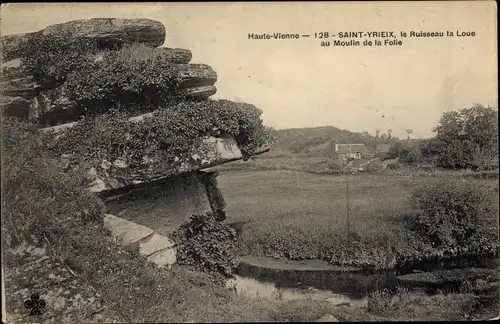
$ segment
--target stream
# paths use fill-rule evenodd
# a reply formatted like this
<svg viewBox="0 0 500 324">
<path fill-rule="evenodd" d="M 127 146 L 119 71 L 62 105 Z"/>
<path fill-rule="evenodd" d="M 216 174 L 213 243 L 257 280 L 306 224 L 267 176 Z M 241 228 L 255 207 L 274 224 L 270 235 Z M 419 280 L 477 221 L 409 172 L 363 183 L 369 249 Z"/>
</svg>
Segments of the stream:
<svg viewBox="0 0 500 324">
<path fill-rule="evenodd" d="M 498 257 L 468 258 L 456 258 L 445 260 L 437 260 L 419 263 L 403 269 L 380 271 L 373 271 L 354 268 L 345 268 L 335 267 L 320 261 L 292 261 L 253 257 L 243 257 L 237 272 L 236 278 L 228 282 L 228 287 L 234 287 L 237 292 L 256 297 L 279 298 L 284 300 L 301 299 L 326 300 L 336 305 L 349 304 L 353 306 L 366 306 L 368 294 L 372 291 L 386 289 L 394 292 L 398 287 L 404 287 L 414 291 L 423 291 L 428 294 L 433 294 L 439 291 L 459 291 L 461 285 L 467 281 L 472 282 L 478 279 L 492 283 L 497 287 L 498 279 Z"/>
</svg>

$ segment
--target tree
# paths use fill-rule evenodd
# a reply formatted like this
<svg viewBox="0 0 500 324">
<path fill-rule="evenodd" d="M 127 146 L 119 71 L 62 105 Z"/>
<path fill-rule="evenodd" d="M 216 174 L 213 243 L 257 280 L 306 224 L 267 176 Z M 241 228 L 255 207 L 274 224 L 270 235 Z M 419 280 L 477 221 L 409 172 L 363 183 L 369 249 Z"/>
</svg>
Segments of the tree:
<svg viewBox="0 0 500 324">
<path fill-rule="evenodd" d="M 388 140 L 391 140 L 392 136 L 392 129 L 389 129 L 388 131 L 388 135 L 387 136 Z"/>
<path fill-rule="evenodd" d="M 406 129 L 407 136 L 407 140 L 411 139 L 410 138 L 410 134 L 414 133 L 413 132 L 413 130 L 411 129 Z"/>
<path fill-rule="evenodd" d="M 485 107 L 476 103 L 472 108 L 468 108 L 457 111 L 445 112 L 441 118 L 438 125 L 434 130 L 437 133 L 436 138 L 446 141 L 457 139 L 464 140 L 469 140 L 477 144 L 480 149 L 492 149 L 497 146 L 498 140 L 498 112 L 489 107 Z"/>
<path fill-rule="evenodd" d="M 480 105 L 476 105 L 471 108 L 461 110 L 463 122 L 463 136 L 464 140 L 468 140 L 477 144 L 480 150 L 497 150 L 498 140 L 498 113 L 491 108 Z"/>
<path fill-rule="evenodd" d="M 492 108 L 477 104 L 471 108 L 467 108 L 456 111 L 445 112 L 441 117 L 438 124 L 433 130 L 436 134 L 435 141 L 439 142 L 438 162 L 440 166 L 455 168 L 474 168 L 483 167 L 489 164 L 497 158 L 498 150 L 498 112 Z"/>
<path fill-rule="evenodd" d="M 376 135 L 375 138 L 378 139 L 379 139 L 380 135 L 380 130 L 377 129 L 376 131 Z"/>
<path fill-rule="evenodd" d="M 404 142 L 396 142 L 396 144 L 392 146 L 389 150 L 387 157 L 391 159 L 399 158 L 400 163 L 414 164 L 419 164 L 422 160 L 422 152 L 420 151 L 419 144 Z"/>
</svg>

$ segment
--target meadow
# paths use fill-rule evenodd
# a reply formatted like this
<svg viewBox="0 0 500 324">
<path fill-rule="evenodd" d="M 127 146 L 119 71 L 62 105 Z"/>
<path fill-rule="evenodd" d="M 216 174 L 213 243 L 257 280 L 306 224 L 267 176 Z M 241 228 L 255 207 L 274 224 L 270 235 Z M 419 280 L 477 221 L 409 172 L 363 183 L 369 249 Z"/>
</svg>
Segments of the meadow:
<svg viewBox="0 0 500 324">
<path fill-rule="evenodd" d="M 370 173 L 359 173 L 347 175 L 318 174 L 287 169 L 281 169 L 275 158 L 250 161 L 246 171 L 242 163 L 235 166 L 228 164 L 222 171 L 218 181 L 227 202 L 228 222 L 245 222 L 241 240 L 241 254 L 293 259 L 323 259 L 335 263 L 376 267 L 382 268 L 394 266 L 396 262 L 424 256 L 442 256 L 442 251 L 436 250 L 408 228 L 408 221 L 415 212 L 410 202 L 411 196 L 416 188 L 438 182 L 440 177 L 416 177 L 412 176 Z M 475 179 L 469 179 L 466 181 L 488 186 L 492 195 L 498 195 L 498 181 Z M 498 231 L 497 216 L 491 215 L 490 219 L 485 219 L 484 230 L 494 236 Z M 259 170 L 256 164 L 265 165 L 268 161 L 269 169 Z M 351 234 L 347 237 L 348 229 Z"/>
</svg>

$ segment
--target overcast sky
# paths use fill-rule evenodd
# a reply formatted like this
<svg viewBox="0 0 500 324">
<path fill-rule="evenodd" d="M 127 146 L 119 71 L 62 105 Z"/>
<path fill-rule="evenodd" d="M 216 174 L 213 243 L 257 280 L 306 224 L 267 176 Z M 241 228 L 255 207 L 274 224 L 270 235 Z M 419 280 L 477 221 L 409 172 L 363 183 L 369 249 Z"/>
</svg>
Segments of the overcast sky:
<svg viewBox="0 0 500 324">
<path fill-rule="evenodd" d="M 209 64 L 218 73 L 217 93 L 214 97 L 251 103 L 262 109 L 264 122 L 276 128 L 308 127 L 330 125 L 353 131 L 384 132 L 391 127 L 395 136 L 404 137 L 406 128 L 412 128 L 416 137 L 432 136 L 431 130 L 444 111 L 470 107 L 476 102 L 497 107 L 497 43 L 496 2 L 476 1 L 472 2 L 447 2 L 279 3 L 211 3 L 138 3 L 108 4 L 96 3 L 74 4 L 18 4 L 2 5 L 1 32 L 5 35 L 37 31 L 49 25 L 79 19 L 102 17 L 129 18 L 147 18 L 160 21 L 166 26 L 167 36 L 164 46 L 190 49 L 193 54 L 192 63 Z M 321 47 L 318 39 L 280 40 L 248 40 L 248 33 L 289 33 L 310 34 L 327 31 L 333 33 L 359 30 L 370 31 L 390 30 L 398 34 L 402 31 L 475 31 L 476 37 L 425 39 L 402 39 L 404 45 L 392 47 Z"/>
</svg>

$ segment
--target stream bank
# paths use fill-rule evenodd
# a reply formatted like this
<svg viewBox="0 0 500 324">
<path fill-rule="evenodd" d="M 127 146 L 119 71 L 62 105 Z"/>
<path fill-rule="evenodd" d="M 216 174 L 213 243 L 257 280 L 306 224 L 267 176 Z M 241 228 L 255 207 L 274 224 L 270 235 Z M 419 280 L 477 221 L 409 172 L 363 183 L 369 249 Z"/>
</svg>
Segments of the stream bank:
<svg viewBox="0 0 500 324">
<path fill-rule="evenodd" d="M 315 300 L 332 300 L 341 304 L 346 303 L 362 305 L 366 303 L 366 296 L 375 291 L 384 291 L 394 292 L 400 289 L 423 292 L 430 295 L 442 292 L 463 292 L 465 288 L 470 292 L 475 291 L 479 293 L 498 290 L 498 261 L 495 257 L 481 258 L 460 258 L 422 262 L 403 269 L 395 269 L 380 271 L 376 271 L 352 267 L 338 267 L 319 260 L 297 261 L 248 256 L 243 256 L 237 271 L 236 279 L 230 283 L 236 290 L 254 295 L 287 299 L 298 299 L 311 298 Z"/>
</svg>

